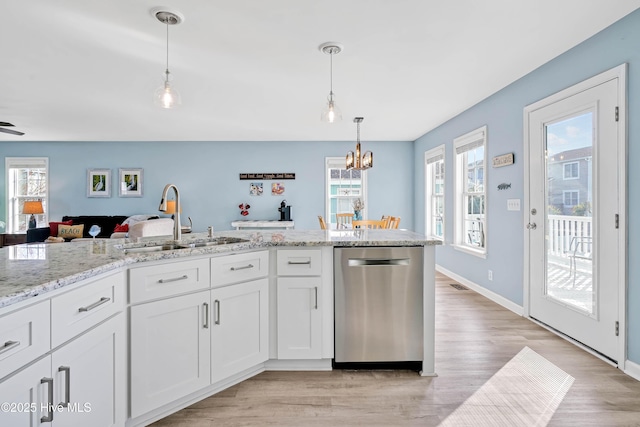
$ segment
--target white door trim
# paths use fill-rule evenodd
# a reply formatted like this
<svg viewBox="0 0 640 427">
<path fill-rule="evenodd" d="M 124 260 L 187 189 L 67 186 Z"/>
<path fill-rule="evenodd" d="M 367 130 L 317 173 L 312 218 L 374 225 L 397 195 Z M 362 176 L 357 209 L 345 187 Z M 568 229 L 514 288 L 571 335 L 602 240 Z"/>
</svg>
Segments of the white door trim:
<svg viewBox="0 0 640 427">
<path fill-rule="evenodd" d="M 530 211 L 530 183 L 529 132 L 530 128 L 529 119 L 531 112 L 569 97 L 611 80 L 618 79 L 618 88 L 619 128 L 617 145 L 618 155 L 618 184 L 620 191 L 620 195 L 618 199 L 619 227 L 620 231 L 618 268 L 619 277 L 623 279 L 619 285 L 619 331 L 618 368 L 624 371 L 627 358 L 626 350 L 627 346 L 627 281 L 627 240 L 628 236 L 627 223 L 628 190 L 627 183 L 627 86 L 626 78 L 627 72 L 627 64 L 625 63 L 574 85 L 527 106 L 523 109 L 524 173 L 524 221 L 528 222 Z M 529 232 L 523 224 L 524 245 L 523 250 L 523 301 L 524 315 L 530 319 L 530 303 L 529 299 L 530 285 L 529 244 L 530 246 Z"/>
</svg>

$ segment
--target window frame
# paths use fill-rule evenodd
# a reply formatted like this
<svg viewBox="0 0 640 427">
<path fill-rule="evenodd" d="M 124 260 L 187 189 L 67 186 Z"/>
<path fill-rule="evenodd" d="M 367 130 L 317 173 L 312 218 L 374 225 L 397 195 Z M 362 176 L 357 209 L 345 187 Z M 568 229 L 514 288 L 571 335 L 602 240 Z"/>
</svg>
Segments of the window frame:
<svg viewBox="0 0 640 427">
<path fill-rule="evenodd" d="M 563 190 L 563 197 L 562 195 L 563 206 L 572 208 L 580 204 L 580 191 L 578 190 Z M 575 194 L 576 203 L 574 204 L 567 204 L 566 202 L 566 198 L 568 194 Z"/>
<path fill-rule="evenodd" d="M 572 162 L 567 162 L 563 163 L 563 180 L 573 180 L 580 179 L 580 162 L 578 161 L 570 161 Z M 572 166 L 575 165 L 576 175 L 574 176 L 567 177 L 566 170 L 567 172 L 567 166 Z"/>
<path fill-rule="evenodd" d="M 20 228 L 21 224 L 20 216 L 25 215 L 17 211 L 20 204 L 19 200 L 32 200 L 36 199 L 42 201 L 44 213 L 36 216 L 38 223 L 38 227 L 48 223 L 49 211 L 49 190 L 50 184 L 49 161 L 48 157 L 5 157 L 5 172 L 6 192 L 5 196 L 6 210 L 5 214 L 6 218 L 6 233 L 25 233 L 28 227 L 25 216 L 25 229 Z M 45 169 L 45 187 L 44 192 L 36 195 L 16 195 L 16 181 L 13 175 L 16 169 Z"/>
<path fill-rule="evenodd" d="M 430 238 L 444 242 L 446 231 L 445 227 L 446 221 L 446 211 L 445 202 L 446 198 L 445 194 L 446 190 L 445 145 L 443 144 L 424 153 L 425 159 L 425 235 Z M 441 199 L 442 212 L 441 219 L 441 235 L 437 235 L 437 230 L 435 214 L 435 199 Z M 436 193 L 437 169 L 436 164 L 442 163 L 442 193 Z"/>
<path fill-rule="evenodd" d="M 453 171 L 455 195 L 454 200 L 454 236 L 453 245 L 455 249 L 486 259 L 488 247 L 488 194 L 487 171 L 488 146 L 487 127 L 486 125 L 453 139 L 454 153 L 454 166 Z M 475 169 L 476 181 L 481 175 L 482 187 L 482 192 L 468 192 L 468 167 L 466 159 L 468 153 L 481 147 L 483 148 L 482 163 Z M 482 209 L 480 221 L 469 219 L 468 206 L 470 196 L 474 198 L 480 197 Z M 467 241 L 468 231 L 465 225 L 470 221 L 477 223 L 477 227 L 469 227 L 469 231 L 475 233 L 481 244 L 477 245 Z"/>
<path fill-rule="evenodd" d="M 331 189 L 332 183 L 330 169 L 339 169 L 346 170 L 346 161 L 345 157 L 325 157 L 325 202 L 324 217 L 328 229 L 336 229 L 335 215 L 333 218 L 331 210 L 332 206 L 331 199 L 341 200 L 352 200 L 359 198 L 363 201 L 365 205 L 362 211 L 363 218 L 367 218 L 368 197 L 367 188 L 367 171 L 365 170 L 360 171 L 361 175 L 360 181 L 359 194 L 346 195 L 340 196 L 331 194 Z M 352 202 L 350 201 L 348 205 L 352 206 Z M 350 211 L 354 211 L 352 207 Z"/>
</svg>

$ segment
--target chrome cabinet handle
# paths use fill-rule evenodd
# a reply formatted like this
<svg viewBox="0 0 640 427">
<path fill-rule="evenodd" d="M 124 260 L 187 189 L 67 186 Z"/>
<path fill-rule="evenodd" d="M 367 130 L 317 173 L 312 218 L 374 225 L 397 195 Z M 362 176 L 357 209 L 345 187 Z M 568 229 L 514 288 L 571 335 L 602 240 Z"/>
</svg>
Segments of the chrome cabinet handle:
<svg viewBox="0 0 640 427">
<path fill-rule="evenodd" d="M 20 341 L 7 341 L 3 344 L 5 345 L 0 349 L 0 355 L 20 345 Z"/>
<path fill-rule="evenodd" d="M 59 372 L 64 372 L 65 374 L 65 397 L 64 401 L 60 403 L 60 406 L 64 407 L 68 407 L 68 406 L 70 402 L 70 367 L 66 366 L 60 366 L 58 369 Z"/>
<path fill-rule="evenodd" d="M 111 300 L 110 299 L 109 297 L 101 297 L 100 300 L 88 306 L 84 307 L 81 307 L 77 310 L 80 312 L 87 312 Z"/>
<path fill-rule="evenodd" d="M 53 378 L 48 378 L 46 377 L 41 379 L 41 384 L 47 383 L 48 385 L 47 390 L 48 388 L 48 397 L 47 401 L 48 407 L 47 415 L 41 417 L 40 422 L 42 423 L 49 422 L 53 422 Z"/>
<path fill-rule="evenodd" d="M 527 229 L 531 230 L 535 230 L 537 227 L 536 223 L 528 223 L 526 227 Z"/>
<path fill-rule="evenodd" d="M 168 283 L 177 281 L 184 280 L 188 279 L 188 275 L 184 275 L 180 277 L 171 278 L 167 279 L 160 279 L 159 278 L 158 283 Z"/>
<path fill-rule="evenodd" d="M 209 328 L 209 305 L 206 301 L 204 304 L 203 302 L 203 307 L 204 315 L 203 313 L 204 319 L 203 329 L 204 328 Z"/>
<path fill-rule="evenodd" d="M 214 302 L 214 309 L 216 316 L 214 323 L 217 325 L 219 325 L 221 324 L 220 319 L 221 315 L 220 314 L 220 301 L 216 299 Z"/>
<path fill-rule="evenodd" d="M 291 265 L 309 265 L 311 264 L 311 260 L 307 260 L 309 261 L 298 262 L 294 261 L 288 261 L 288 264 Z"/>
<path fill-rule="evenodd" d="M 232 271 L 236 271 L 245 269 L 249 269 L 254 267 L 254 265 L 250 264 L 248 264 L 248 265 L 240 267 L 231 267 L 230 270 Z"/>
<path fill-rule="evenodd" d="M 318 310 L 318 288 L 317 285 L 314 289 L 315 293 L 315 304 L 314 309 Z"/>
</svg>

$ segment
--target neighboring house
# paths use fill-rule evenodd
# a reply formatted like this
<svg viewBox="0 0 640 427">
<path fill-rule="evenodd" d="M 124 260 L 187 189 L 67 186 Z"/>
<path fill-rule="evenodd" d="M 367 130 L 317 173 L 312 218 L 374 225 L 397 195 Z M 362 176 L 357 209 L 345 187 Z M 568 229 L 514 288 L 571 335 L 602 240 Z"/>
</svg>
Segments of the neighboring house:
<svg viewBox="0 0 640 427">
<path fill-rule="evenodd" d="M 548 159 L 549 201 L 549 205 L 554 207 L 554 214 L 574 215 L 574 208 L 579 205 L 583 205 L 592 202 L 592 191 L 591 184 L 593 171 L 592 170 L 592 147 L 586 147 L 582 148 L 569 150 L 554 154 Z"/>
</svg>

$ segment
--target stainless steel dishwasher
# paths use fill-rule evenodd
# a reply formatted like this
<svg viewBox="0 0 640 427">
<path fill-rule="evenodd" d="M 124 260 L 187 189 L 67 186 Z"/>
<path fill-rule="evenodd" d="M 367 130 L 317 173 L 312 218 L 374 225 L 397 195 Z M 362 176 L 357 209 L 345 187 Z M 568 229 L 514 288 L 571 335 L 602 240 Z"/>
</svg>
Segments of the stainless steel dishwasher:
<svg viewBox="0 0 640 427">
<path fill-rule="evenodd" d="M 350 247 L 334 249 L 335 321 L 335 367 L 376 362 L 415 362 L 423 360 L 423 247 Z"/>
</svg>

